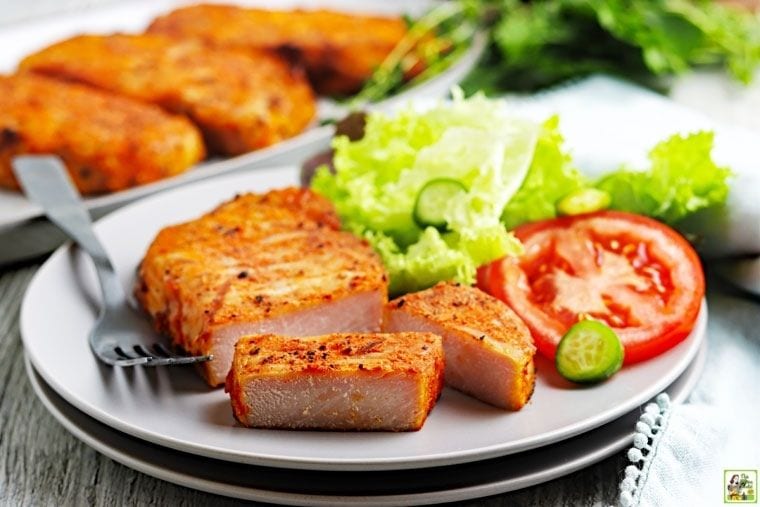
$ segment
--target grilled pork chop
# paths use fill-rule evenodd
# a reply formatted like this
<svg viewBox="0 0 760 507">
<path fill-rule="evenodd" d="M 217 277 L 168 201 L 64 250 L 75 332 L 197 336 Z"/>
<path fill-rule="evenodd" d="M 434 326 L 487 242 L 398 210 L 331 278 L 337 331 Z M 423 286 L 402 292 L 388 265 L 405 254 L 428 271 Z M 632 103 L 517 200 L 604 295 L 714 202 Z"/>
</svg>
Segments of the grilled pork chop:
<svg viewBox="0 0 760 507">
<path fill-rule="evenodd" d="M 196 38 L 214 46 L 250 51 L 262 49 L 278 51 L 305 67 L 313 85 L 321 95 L 348 94 L 357 91 L 407 33 L 406 22 L 400 17 L 385 17 L 351 14 L 326 10 L 306 10 L 280 11 L 207 4 L 182 7 L 154 20 L 147 31 L 182 38 Z"/>
<path fill-rule="evenodd" d="M 269 334 L 244 337 L 237 343 L 232 367 L 227 378 L 226 390 L 230 393 L 234 416 L 242 425 L 262 428 L 405 431 L 420 429 L 439 396 L 443 385 L 443 350 L 440 337 L 429 333 L 400 333 L 396 334 L 336 334 L 303 338 L 282 337 Z"/>
<path fill-rule="evenodd" d="M 387 278 L 380 260 L 366 242 L 349 233 L 338 230 L 339 224 L 331 203 L 308 190 L 289 188 L 260 195 L 248 194 L 238 197 L 196 220 L 162 229 L 151 244 L 139 269 L 136 297 L 154 319 L 159 330 L 171 336 L 175 344 L 193 354 L 213 354 L 215 359 L 203 365 L 203 374 L 211 387 L 223 384 L 231 363 L 235 341 L 243 335 L 266 333 L 301 336 L 347 331 L 379 331 L 383 306 L 387 300 Z"/>
<path fill-rule="evenodd" d="M 315 99 L 305 76 L 276 55 L 262 51 L 250 51 L 246 53 L 209 48 L 196 41 L 180 41 L 158 35 L 82 35 L 59 42 L 25 58 L 20 65 L 21 69 L 64 80 L 78 82 L 158 105 L 171 112 L 184 114 L 200 127 L 210 150 L 222 154 L 235 155 L 270 145 L 299 133 L 310 123 L 315 113 Z"/>
<path fill-rule="evenodd" d="M 30 75 L 0 76 L 0 187 L 19 189 L 11 168 L 11 159 L 20 154 L 54 154 L 60 156 L 80 193 L 93 194 L 120 190 L 147 183 L 184 172 L 206 155 L 200 132 L 183 117 L 170 115 L 157 107 L 71 83 L 64 83 L 40 76 Z"/>
<path fill-rule="evenodd" d="M 388 303 L 386 307 L 383 330 L 387 332 L 406 332 L 415 331 L 436 333 L 442 336 L 445 353 L 445 384 L 487 403 L 506 409 L 518 410 L 526 404 L 534 390 L 535 372 L 533 358 L 536 350 L 527 327 L 513 311 L 500 301 L 475 288 L 451 283 L 440 283 L 432 288 L 398 298 Z"/>
</svg>

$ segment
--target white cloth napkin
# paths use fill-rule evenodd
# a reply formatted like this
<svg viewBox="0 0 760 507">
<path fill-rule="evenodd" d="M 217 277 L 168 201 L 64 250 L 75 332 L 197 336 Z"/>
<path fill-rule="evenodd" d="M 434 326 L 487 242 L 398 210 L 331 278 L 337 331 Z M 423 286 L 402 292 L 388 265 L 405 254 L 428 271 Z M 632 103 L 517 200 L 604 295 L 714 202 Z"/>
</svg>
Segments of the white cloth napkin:
<svg viewBox="0 0 760 507">
<path fill-rule="evenodd" d="M 717 123 L 702 114 L 687 108 L 651 91 L 620 80 L 604 76 L 596 76 L 530 97 L 514 96 L 509 98 L 517 111 L 539 121 L 558 113 L 560 117 L 560 128 L 579 168 L 592 177 L 616 169 L 622 164 L 635 168 L 647 168 L 647 152 L 657 143 L 676 133 L 687 133 L 699 130 L 714 130 L 716 134 L 714 156 L 718 164 L 730 166 L 735 172 L 726 209 L 701 217 L 697 228 L 691 228 L 705 237 L 701 247 L 702 253 L 714 256 L 742 254 L 760 254 L 760 134 L 750 130 Z"/>
<path fill-rule="evenodd" d="M 621 507 L 675 505 L 722 505 L 727 492 L 724 476 L 726 470 L 760 470 L 760 332 L 760 305 L 751 301 L 716 294 L 709 296 L 708 356 L 704 372 L 695 390 L 684 405 L 670 406 L 666 395 L 658 396 L 657 403 L 646 407 L 637 425 L 634 446 L 626 453 L 632 464 L 626 468 L 620 486 L 620 502 Z"/>
</svg>

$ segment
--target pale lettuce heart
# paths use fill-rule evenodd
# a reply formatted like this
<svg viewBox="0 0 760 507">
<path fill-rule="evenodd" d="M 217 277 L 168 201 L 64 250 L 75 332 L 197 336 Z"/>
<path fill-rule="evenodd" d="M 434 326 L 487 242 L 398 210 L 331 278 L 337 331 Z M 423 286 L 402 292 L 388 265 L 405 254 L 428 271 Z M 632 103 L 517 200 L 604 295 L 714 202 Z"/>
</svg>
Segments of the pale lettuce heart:
<svg viewBox="0 0 760 507">
<path fill-rule="evenodd" d="M 537 124 L 512 115 L 504 102 L 477 96 L 467 99 L 456 95 L 453 101 L 438 104 L 422 112 L 410 107 L 391 117 L 380 113 L 370 114 L 363 139 L 352 142 L 345 138 L 338 138 L 334 141 L 336 174 L 332 174 L 325 168 L 318 171 L 312 183 L 313 188 L 333 201 L 346 228 L 367 238 L 381 255 L 389 272 L 392 294 L 422 289 L 442 280 L 454 280 L 472 284 L 477 266 L 500 257 L 520 253 L 521 245 L 500 223 L 501 212 L 521 186 L 531 165 L 540 129 Z M 447 223 L 446 232 L 419 227 L 413 219 L 413 210 L 418 193 L 430 180 L 448 178 L 460 181 L 468 191 L 460 199 L 450 202 L 444 213 Z"/>
</svg>

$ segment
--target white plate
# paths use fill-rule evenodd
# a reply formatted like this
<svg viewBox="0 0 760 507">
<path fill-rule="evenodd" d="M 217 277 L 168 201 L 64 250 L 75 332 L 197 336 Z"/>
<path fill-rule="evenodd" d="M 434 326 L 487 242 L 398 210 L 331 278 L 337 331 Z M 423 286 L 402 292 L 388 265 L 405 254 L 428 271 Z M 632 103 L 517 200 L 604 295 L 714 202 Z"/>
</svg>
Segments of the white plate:
<svg viewBox="0 0 760 507">
<path fill-rule="evenodd" d="M 578 389 L 560 378 L 549 363 L 539 359 L 537 384 L 531 401 L 523 410 L 513 413 L 495 409 L 447 388 L 421 431 L 410 433 L 346 433 L 251 430 L 234 424 L 227 396 L 220 390 L 209 390 L 192 369 L 173 368 L 133 369 L 114 369 L 101 365 L 90 352 L 86 337 L 94 322 L 98 290 L 90 264 L 78 250 L 67 247 L 59 249 L 39 270 L 25 295 L 19 324 L 28 356 L 43 378 L 67 401 L 94 418 L 126 433 L 172 448 L 219 459 L 287 468 L 362 470 L 429 467 L 485 459 L 546 445 L 595 428 L 628 412 L 661 391 L 685 370 L 703 340 L 707 315 L 705 306 L 691 335 L 679 345 L 652 360 L 626 368 L 604 384 Z M 296 182 L 297 169 L 279 168 L 223 177 L 174 189 L 130 205 L 99 221 L 96 228 L 127 289 L 133 286 L 135 269 L 156 233 L 164 226 L 196 217 L 239 191 L 262 191 Z"/>
<path fill-rule="evenodd" d="M 115 461 L 152 476 L 190 488 L 243 499 L 285 504 L 329 506 L 337 505 L 378 506 L 415 505 L 458 501 L 502 493 L 536 485 L 570 473 L 597 462 L 630 444 L 634 425 L 640 415 L 637 409 L 593 431 L 553 445 L 515 455 L 467 464 L 417 470 L 374 472 L 324 472 L 285 470 L 238 464 L 204 458 L 163 448 L 126 435 L 98 422 L 67 403 L 42 380 L 27 360 L 27 372 L 38 397 L 59 422 L 79 439 Z M 674 403 L 682 403 L 694 387 L 705 363 L 707 345 L 704 341 L 697 357 L 682 375 L 666 389 Z"/>
<path fill-rule="evenodd" d="M 0 30 L 0 45 L 3 49 L 0 59 L 0 73 L 13 72 L 21 59 L 28 54 L 64 38 L 83 33 L 141 32 L 153 18 L 182 4 L 192 3 L 184 0 L 152 0 L 148 1 L 132 1 L 82 9 L 69 13 L 33 19 Z M 86 206 L 96 218 L 127 203 L 161 190 L 223 174 L 265 166 L 299 163 L 312 154 L 328 147 L 333 134 L 333 125 L 313 127 L 301 134 L 273 146 L 228 159 L 202 162 L 187 173 L 138 187 L 106 195 L 86 198 Z M 41 210 L 19 193 L 0 188 L 0 242 L 4 233 L 8 234 L 5 243 L 8 247 L 0 250 L 0 263 L 6 262 L 52 250 L 52 244 L 43 240 L 50 230 L 44 230 L 29 241 L 17 229 L 28 225 L 28 221 L 41 215 Z M 469 49 L 446 71 L 416 86 L 374 105 L 372 109 L 389 109 L 413 99 L 423 97 L 442 97 L 474 67 L 486 44 L 486 36 L 479 32 L 474 38 Z M 399 0 L 372 0 L 361 2 L 346 0 L 291 0 L 276 2 L 264 0 L 234 0 L 236 4 L 272 7 L 283 9 L 299 7 L 310 8 L 324 7 L 353 12 L 419 15 L 434 3 L 430 0 L 409 3 Z M 338 105 L 328 100 L 320 100 L 320 117 L 333 117 L 342 114 Z"/>
</svg>

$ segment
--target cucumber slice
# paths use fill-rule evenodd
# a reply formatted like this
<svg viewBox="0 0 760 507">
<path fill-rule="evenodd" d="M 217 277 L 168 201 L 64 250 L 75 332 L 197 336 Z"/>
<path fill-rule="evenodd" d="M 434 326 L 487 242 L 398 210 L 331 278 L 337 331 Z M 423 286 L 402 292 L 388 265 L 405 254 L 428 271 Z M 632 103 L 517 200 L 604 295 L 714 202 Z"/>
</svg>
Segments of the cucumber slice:
<svg viewBox="0 0 760 507">
<path fill-rule="evenodd" d="M 614 331 L 604 324 L 593 320 L 584 320 L 574 324 L 561 340 L 558 346 L 555 359 L 556 368 L 561 375 L 568 380 L 579 383 L 591 383 L 603 381 L 610 377 L 621 368 L 624 357 L 624 350 L 621 341 Z"/>
<path fill-rule="evenodd" d="M 557 209 L 561 215 L 576 215 L 590 213 L 607 209 L 611 203 L 611 196 L 605 191 L 592 188 L 587 188 L 574 191 L 562 198 L 557 205 Z"/>
<path fill-rule="evenodd" d="M 466 194 L 467 190 L 465 186 L 458 180 L 447 178 L 440 178 L 429 181 L 418 193 L 414 207 L 413 216 L 416 223 L 423 228 L 430 226 L 440 229 L 445 229 L 446 225 L 446 220 L 444 216 L 445 211 L 452 201 L 462 197 Z"/>
</svg>

